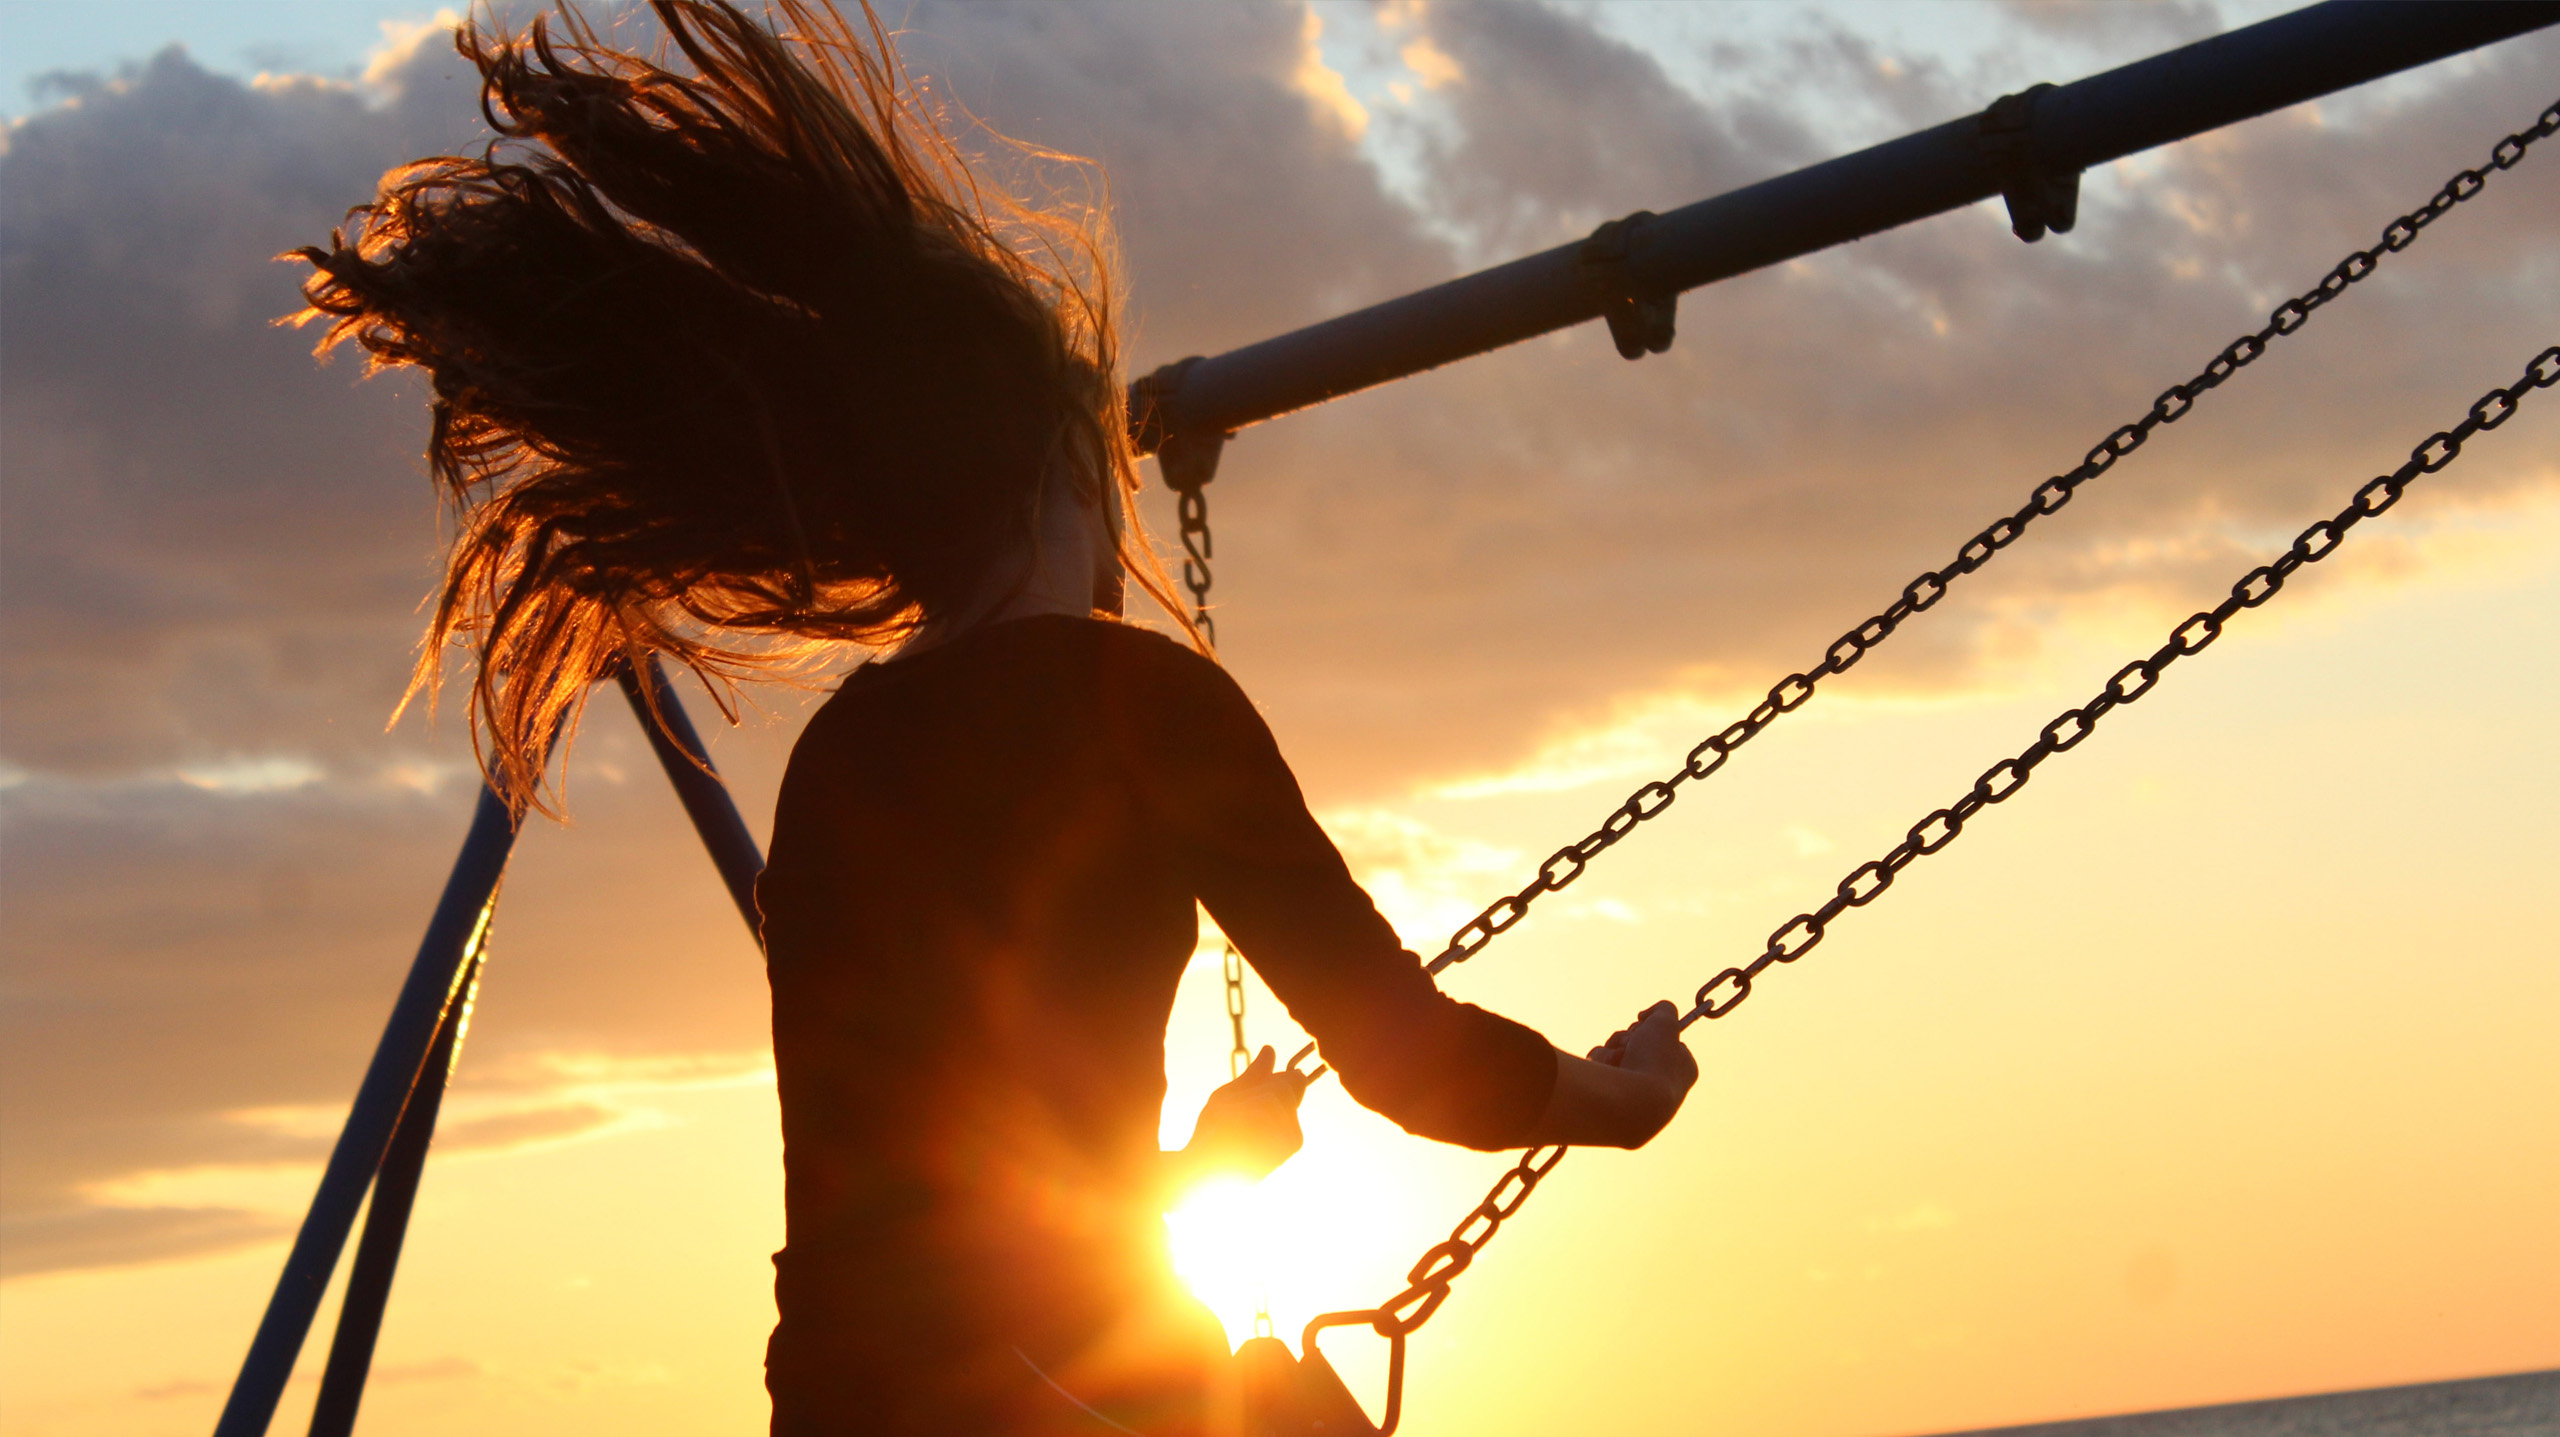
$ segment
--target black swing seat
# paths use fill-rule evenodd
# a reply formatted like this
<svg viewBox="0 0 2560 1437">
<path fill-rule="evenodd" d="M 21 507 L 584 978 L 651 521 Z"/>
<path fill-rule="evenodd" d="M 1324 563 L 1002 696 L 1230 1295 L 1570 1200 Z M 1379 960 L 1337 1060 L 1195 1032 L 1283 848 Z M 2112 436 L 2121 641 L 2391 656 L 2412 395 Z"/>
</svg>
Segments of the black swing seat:
<svg viewBox="0 0 2560 1437">
<path fill-rule="evenodd" d="M 1373 1423 L 1313 1341 L 1308 1342 L 1303 1360 L 1292 1354 L 1286 1344 L 1274 1337 L 1256 1336 L 1246 1341 L 1233 1356 L 1243 1391 L 1245 1437 L 1382 1437 L 1393 1430 L 1393 1413 L 1385 1430 Z"/>
</svg>

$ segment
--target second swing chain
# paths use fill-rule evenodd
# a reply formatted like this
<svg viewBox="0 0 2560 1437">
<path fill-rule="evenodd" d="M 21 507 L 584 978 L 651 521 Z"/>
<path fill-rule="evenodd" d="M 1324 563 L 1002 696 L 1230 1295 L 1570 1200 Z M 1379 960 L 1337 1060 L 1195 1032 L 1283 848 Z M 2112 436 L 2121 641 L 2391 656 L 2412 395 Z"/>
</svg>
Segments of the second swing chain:
<svg viewBox="0 0 2560 1437">
<path fill-rule="evenodd" d="M 2167 667 L 2212 645 L 2238 612 L 2268 603 L 2296 571 L 2335 552 L 2349 530 L 2395 505 L 2415 478 L 2447 468 L 2471 436 L 2503 425 L 2530 392 L 2560 385 L 2560 345 L 2539 352 L 2514 384 L 2489 391 L 2473 404 L 2462 422 L 2419 443 L 2400 467 L 2363 485 L 2337 514 L 2306 527 L 2283 555 L 2246 573 L 2218 605 L 2190 616 L 2154 653 L 2126 665 L 2088 703 L 2061 713 L 2023 752 L 1992 764 L 1957 802 L 1923 817 L 1887 854 L 1854 868 L 1824 905 L 1781 924 L 1751 964 L 1727 968 L 1702 985 L 1680 1025 L 1726 1016 L 1751 995 L 1753 979 L 1774 964 L 1796 962 L 1821 941 L 1831 920 L 1880 896 L 1909 863 L 1947 848 L 1979 810 L 2013 796 L 2045 760 L 2086 740 L 2101 717 L 2148 694 Z M 1409 1272 L 1407 1288 L 1379 1308 L 1321 1315 L 1307 1325 L 1305 1346 L 1327 1327 L 1366 1325 L 1391 1343 L 1389 1414 L 1398 1409 L 1404 1340 L 1446 1303 L 1452 1283 L 1564 1156 L 1566 1147 L 1529 1149 L 1443 1242 L 1428 1250 Z"/>
<path fill-rule="evenodd" d="M 1532 902 L 1577 880 L 1590 861 L 1670 806 L 1684 783 L 1712 776 L 1734 752 L 1779 718 L 1808 702 L 1821 680 L 1844 673 L 1909 619 L 1935 605 L 1957 579 L 1977 571 L 2020 537 L 2033 522 L 2066 506 L 2078 489 L 2142 446 L 2157 428 L 2182 418 L 2207 394 L 2267 353 L 2273 341 L 2302 329 L 2314 312 L 2375 272 L 2384 256 L 2406 250 L 2426 227 L 2485 188 L 2490 173 L 2514 169 L 2535 142 L 2560 132 L 2560 101 L 2542 111 L 2534 124 L 2497 142 L 2485 168 L 2460 170 L 2420 207 L 2391 221 L 2373 247 L 2352 251 L 2307 291 L 2275 307 L 2264 326 L 2228 344 L 2192 378 L 2163 392 L 2144 416 L 2111 432 L 2072 470 L 2044 481 L 2018 510 L 1994 521 L 1963 545 L 1948 566 L 1924 573 L 1907 585 L 1892 603 L 1832 642 L 1820 663 L 1780 680 L 1748 714 L 1693 747 L 1680 769 L 1641 786 L 1585 838 L 1556 851 L 1521 890 L 1502 896 L 1457 930 L 1427 968 L 1434 974 L 1470 958 L 1523 918 Z M 1206 570 L 1194 592 L 1205 594 Z"/>
</svg>

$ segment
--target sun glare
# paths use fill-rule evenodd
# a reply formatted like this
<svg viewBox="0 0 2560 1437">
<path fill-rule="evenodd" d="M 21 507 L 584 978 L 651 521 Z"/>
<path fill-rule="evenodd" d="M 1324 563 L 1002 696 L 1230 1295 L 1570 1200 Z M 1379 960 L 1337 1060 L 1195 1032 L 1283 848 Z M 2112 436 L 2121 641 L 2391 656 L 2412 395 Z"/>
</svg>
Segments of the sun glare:
<svg viewBox="0 0 2560 1437">
<path fill-rule="evenodd" d="M 1239 1340 L 1236 1317 L 1241 1312 L 1248 1336 L 1254 1319 L 1269 1303 L 1275 1227 L 1268 1197 L 1260 1185 L 1236 1179 L 1216 1179 L 1200 1186 L 1166 1216 L 1176 1271 L 1188 1288 L 1227 1325 L 1231 1340 Z"/>
<path fill-rule="evenodd" d="M 1320 1313 L 1370 1305 L 1389 1293 L 1411 1259 L 1421 1218 L 1393 1176 L 1399 1167 L 1328 1103 L 1311 1100 L 1305 1114 L 1306 1148 L 1260 1184 L 1220 1178 L 1201 1185 L 1165 1215 L 1176 1272 L 1195 1297 L 1218 1317 L 1234 1345 L 1255 1334 L 1257 1317 L 1267 1312 L 1273 1333 L 1295 1345 L 1305 1321 Z"/>
</svg>

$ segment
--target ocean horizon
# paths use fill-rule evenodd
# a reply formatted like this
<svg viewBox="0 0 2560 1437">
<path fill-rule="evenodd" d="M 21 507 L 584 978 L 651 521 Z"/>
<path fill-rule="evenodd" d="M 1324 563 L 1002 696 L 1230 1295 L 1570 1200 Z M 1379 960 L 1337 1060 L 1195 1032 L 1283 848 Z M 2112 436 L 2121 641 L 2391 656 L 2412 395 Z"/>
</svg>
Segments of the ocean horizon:
<svg viewBox="0 0 2560 1437">
<path fill-rule="evenodd" d="M 1931 1434 L 1926 1437 L 2560 1437 L 2560 1369 L 2004 1427 Z"/>
</svg>

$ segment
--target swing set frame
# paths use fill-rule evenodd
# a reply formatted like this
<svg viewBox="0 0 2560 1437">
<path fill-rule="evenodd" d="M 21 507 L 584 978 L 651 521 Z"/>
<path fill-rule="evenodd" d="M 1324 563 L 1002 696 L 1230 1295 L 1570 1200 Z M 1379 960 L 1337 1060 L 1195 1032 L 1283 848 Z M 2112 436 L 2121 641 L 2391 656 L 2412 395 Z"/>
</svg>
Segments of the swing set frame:
<svg viewBox="0 0 2560 1437">
<path fill-rule="evenodd" d="M 1158 464 L 1199 524 L 1200 591 L 1206 588 L 1204 498 L 1226 441 L 1241 429 L 1312 405 L 1598 318 L 1630 361 L 1670 347 L 1680 292 L 1999 196 L 2021 241 L 2073 228 L 2083 169 L 2560 23 L 2560 0 L 2454 5 L 2425 0 L 2329 0 L 2072 83 L 2029 87 L 1963 118 L 1659 215 L 1643 212 L 1604 224 L 1592 236 L 1217 356 L 1171 364 L 1131 385 L 1132 437 Z M 217 1437 L 259 1437 L 267 1431 L 360 1211 L 366 1217 L 309 1430 L 316 1437 L 351 1433 L 447 1079 L 467 1029 L 502 877 L 523 818 L 486 787 L 214 1432 Z M 618 681 L 751 935 L 758 927 L 753 889 L 763 856 L 655 659 Z M 1308 1356 L 1324 1327 L 1369 1324 L 1392 1341 L 1400 1378 L 1403 1336 L 1446 1300 L 1449 1282 L 1562 1155 L 1532 1153 L 1415 1273 L 1415 1286 L 1383 1309 L 1318 1317 L 1305 1336 Z M 2452 458 L 2424 445 L 2377 508 L 2363 490 L 2348 511 L 2307 531 L 2285 573 L 2326 553 L 2353 518 L 2385 508 L 2409 479 Z M 2560 360 L 2545 354 L 2498 409 L 2485 397 L 2463 434 L 2502 423 L 2524 388 L 2560 382 Z M 2169 660 L 2200 647 L 2185 626 L 2115 702 L 2139 697 Z M 1391 1383 L 1383 1432 L 1400 1417 L 1400 1381 Z M 2025 780 L 2022 772 L 1973 805 L 1999 801 Z M 1719 1016 L 1738 996 L 1718 1007 L 1702 991 L 1700 1016 Z M 1773 938 L 1783 962 L 1807 948 Z M 1915 856 L 1944 843 L 1914 833 Z"/>
</svg>

